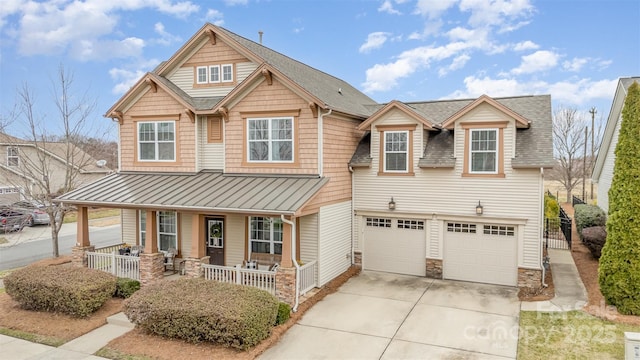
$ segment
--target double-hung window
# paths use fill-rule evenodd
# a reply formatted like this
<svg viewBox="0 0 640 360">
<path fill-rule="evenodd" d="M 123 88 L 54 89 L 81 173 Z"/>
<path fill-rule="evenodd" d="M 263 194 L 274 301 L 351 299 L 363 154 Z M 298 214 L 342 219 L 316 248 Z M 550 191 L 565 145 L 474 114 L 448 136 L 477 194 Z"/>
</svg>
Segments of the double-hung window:
<svg viewBox="0 0 640 360">
<path fill-rule="evenodd" d="M 233 82 L 233 65 L 231 64 L 224 64 L 226 65 L 222 65 L 222 82 Z"/>
<path fill-rule="evenodd" d="M 409 131 L 384 131 L 384 172 L 408 172 L 408 166 L 409 154 L 408 151 L 409 147 L 408 145 Z"/>
<path fill-rule="evenodd" d="M 177 216 L 176 212 L 170 211 L 159 211 L 157 214 L 158 250 L 167 251 L 171 248 L 178 249 L 177 244 Z M 146 234 L 146 225 L 147 219 L 145 210 L 139 210 L 139 237 L 141 246 L 145 246 Z"/>
<path fill-rule="evenodd" d="M 197 66 L 195 75 L 196 77 L 196 84 L 202 85 L 205 84 L 209 84 L 230 83 L 234 81 L 234 75 L 233 64 L 214 64 L 216 65 L 201 66 Z"/>
<path fill-rule="evenodd" d="M 17 147 L 7 147 L 7 165 L 11 167 L 15 167 L 19 166 L 19 151 Z"/>
<path fill-rule="evenodd" d="M 207 67 L 205 66 L 200 66 L 196 68 L 196 83 L 199 84 L 206 84 L 208 81 L 208 74 Z"/>
<path fill-rule="evenodd" d="M 218 83 L 221 81 L 220 78 L 220 66 L 218 65 L 211 65 L 213 66 L 209 66 L 209 82 L 212 83 Z"/>
<path fill-rule="evenodd" d="M 247 119 L 248 161 L 253 162 L 293 162 L 293 135 L 293 117 L 278 117 L 274 118 L 251 118 Z"/>
<path fill-rule="evenodd" d="M 156 122 L 138 122 L 138 160 L 143 161 L 175 161 L 175 121 L 160 121 Z"/>
<path fill-rule="evenodd" d="M 487 174 L 496 174 L 498 171 L 498 129 L 471 129 L 470 164 L 470 173 Z"/>
<path fill-rule="evenodd" d="M 250 248 L 252 253 L 282 254 L 282 249 L 283 227 L 282 221 L 278 218 L 260 217 L 250 217 L 250 232 L 249 236 Z"/>
</svg>

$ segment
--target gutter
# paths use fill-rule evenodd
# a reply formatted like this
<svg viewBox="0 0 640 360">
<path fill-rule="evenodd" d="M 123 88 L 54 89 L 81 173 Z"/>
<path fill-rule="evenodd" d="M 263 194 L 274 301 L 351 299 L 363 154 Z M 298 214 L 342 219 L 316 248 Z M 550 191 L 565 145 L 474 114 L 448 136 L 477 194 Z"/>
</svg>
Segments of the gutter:
<svg viewBox="0 0 640 360">
<path fill-rule="evenodd" d="M 540 229 L 542 229 L 540 233 L 542 238 L 544 238 L 544 209 L 545 211 L 544 202 L 544 169 L 542 166 L 540 169 L 541 180 L 540 183 L 540 193 L 542 198 L 541 205 L 541 216 L 542 220 Z M 540 258 L 542 270 L 542 274 L 541 285 L 545 288 L 549 287 L 545 280 L 546 274 L 546 270 L 544 262 L 544 256 L 541 254 Z"/>
<path fill-rule="evenodd" d="M 292 309 L 293 312 L 297 312 L 297 309 L 299 305 L 299 300 L 300 288 L 299 283 L 300 267 L 297 261 L 296 256 L 296 227 L 295 222 L 289 220 L 285 218 L 282 213 L 280 216 L 282 222 L 289 224 L 292 228 L 291 243 L 292 241 L 291 247 L 292 251 L 291 252 L 292 261 L 296 269 L 295 286 L 295 301 L 294 306 Z"/>
</svg>

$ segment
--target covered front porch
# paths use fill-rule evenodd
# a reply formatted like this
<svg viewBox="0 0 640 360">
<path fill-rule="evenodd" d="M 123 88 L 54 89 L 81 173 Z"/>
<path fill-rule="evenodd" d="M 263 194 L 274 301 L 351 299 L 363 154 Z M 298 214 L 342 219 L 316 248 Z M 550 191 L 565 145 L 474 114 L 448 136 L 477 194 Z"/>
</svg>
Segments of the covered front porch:
<svg viewBox="0 0 640 360">
<path fill-rule="evenodd" d="M 142 175 L 138 173 L 113 175 L 86 187 L 64 195 L 60 200 L 77 205 L 78 212 L 77 241 L 73 251 L 76 266 L 88 266 L 111 272 L 117 276 L 134 278 L 144 285 L 164 278 L 167 270 L 179 276 L 204 277 L 210 280 L 227 282 L 262 288 L 295 307 L 300 295 L 318 285 L 317 236 L 306 237 L 314 231 L 300 230 L 315 222 L 318 213 L 301 214 L 300 210 L 325 183 L 325 179 L 314 177 L 287 177 L 226 176 L 219 173 L 200 173 L 192 175 Z M 122 210 L 122 238 L 115 240 L 112 249 L 95 249 L 89 238 L 87 210 L 89 206 L 116 207 Z M 173 194 L 174 201 L 167 201 L 167 194 L 154 199 L 139 200 L 142 193 L 151 194 L 155 183 L 167 185 L 172 182 L 182 184 L 182 195 Z M 189 191 L 191 182 L 204 183 L 217 187 L 215 180 L 224 182 L 225 191 L 218 191 L 216 197 L 200 185 L 198 194 Z M 116 250 L 125 247 L 136 247 L 136 254 L 120 255 Z M 104 193 L 104 188 L 125 187 L 129 190 L 120 195 L 116 191 Z M 136 191 L 140 191 L 134 198 L 123 199 Z M 169 262 L 166 254 L 174 254 Z M 206 198 L 210 207 L 204 206 Z"/>
</svg>

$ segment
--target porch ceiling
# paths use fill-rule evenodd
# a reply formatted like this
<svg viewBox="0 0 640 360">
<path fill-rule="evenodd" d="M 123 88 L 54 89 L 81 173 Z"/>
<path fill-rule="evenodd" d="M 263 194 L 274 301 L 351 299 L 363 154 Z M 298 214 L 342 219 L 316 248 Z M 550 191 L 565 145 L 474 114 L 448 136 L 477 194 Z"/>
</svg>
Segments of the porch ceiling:
<svg viewBox="0 0 640 360">
<path fill-rule="evenodd" d="M 58 197 L 57 201 L 71 204 L 97 206 L 137 208 L 153 208 L 179 210 L 188 210 L 214 212 L 293 214 L 300 210 L 330 179 L 313 176 L 277 175 L 235 175 L 204 171 L 199 173 L 179 174 L 166 173 L 158 174 L 122 172 L 110 175 L 95 182 Z"/>
</svg>

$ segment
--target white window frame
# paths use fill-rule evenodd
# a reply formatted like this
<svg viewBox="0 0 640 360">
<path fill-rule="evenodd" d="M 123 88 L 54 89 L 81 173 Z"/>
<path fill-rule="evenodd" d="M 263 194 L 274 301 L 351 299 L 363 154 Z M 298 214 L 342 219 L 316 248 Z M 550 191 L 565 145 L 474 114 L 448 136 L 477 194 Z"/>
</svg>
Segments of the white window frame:
<svg viewBox="0 0 640 360">
<path fill-rule="evenodd" d="M 220 67 L 220 78 L 221 82 L 233 82 L 234 75 L 233 74 L 233 64 L 222 64 Z M 229 72 L 227 73 L 226 71 L 228 68 Z M 229 77 L 228 78 L 225 76 L 229 75 Z"/>
<path fill-rule="evenodd" d="M 282 249 L 284 234 L 284 228 L 283 223 L 280 218 L 266 217 L 249 217 L 249 233 L 248 237 L 249 243 L 248 247 L 250 256 L 253 252 L 253 246 L 252 246 L 254 242 L 261 243 L 269 243 L 269 254 L 273 254 L 282 255 Z M 268 239 L 262 239 L 254 238 L 254 230 L 253 226 L 254 224 L 254 220 L 261 221 L 270 221 Z M 280 246 L 280 253 L 278 253 L 274 250 L 277 244 L 281 245 Z M 275 224 L 279 224 L 280 232 L 276 231 L 276 227 Z M 278 242 L 276 239 L 276 235 L 280 234 L 280 239 Z M 263 252 L 258 254 L 264 254 Z"/>
<path fill-rule="evenodd" d="M 393 173 L 409 173 L 409 140 L 409 130 L 398 130 L 396 131 L 385 131 L 383 134 L 383 160 L 384 172 Z M 405 150 L 387 150 L 387 137 L 393 134 L 405 134 Z M 405 169 L 403 170 L 388 169 L 387 158 L 387 154 L 402 154 L 403 152 L 406 156 L 405 157 Z"/>
<path fill-rule="evenodd" d="M 8 148 L 7 146 L 7 166 L 12 167 L 19 167 L 20 165 L 20 160 L 19 151 L 18 147 L 13 146 L 9 146 Z M 11 163 L 13 159 L 14 163 Z"/>
<path fill-rule="evenodd" d="M 208 67 L 209 71 L 208 79 L 209 83 L 220 83 L 221 81 L 221 69 L 220 65 L 211 65 Z M 217 79 L 213 79 L 214 74 L 214 70 L 218 70 L 216 71 L 217 75 Z"/>
<path fill-rule="evenodd" d="M 138 161 L 159 162 L 175 162 L 177 157 L 176 150 L 176 135 L 177 137 L 176 121 L 171 120 L 169 121 L 141 121 L 137 123 L 137 131 Z M 173 128 L 173 140 L 158 140 L 158 131 L 159 125 L 165 123 L 171 123 Z M 150 124 L 154 124 L 154 140 L 140 140 L 140 129 L 143 124 Z M 173 159 L 159 159 L 160 149 L 159 150 L 160 144 L 173 143 Z M 151 144 L 152 142 L 154 145 L 154 159 L 142 159 L 142 144 Z"/>
<path fill-rule="evenodd" d="M 197 67 L 196 68 L 196 83 L 199 84 L 205 84 L 209 82 L 209 74 L 208 67 L 206 66 L 199 66 Z M 201 70 L 205 71 L 204 72 L 204 81 L 201 80 L 200 73 Z"/>
<path fill-rule="evenodd" d="M 258 118 L 247 118 L 247 131 L 246 135 L 247 143 L 246 142 L 247 150 L 247 161 L 251 163 L 293 163 L 295 159 L 295 141 L 294 143 L 295 135 L 294 117 L 288 116 L 282 116 L 284 117 Z M 278 120 L 289 120 L 291 125 L 291 139 L 273 139 L 272 136 L 273 123 Z M 291 159 L 287 160 L 274 160 L 272 151 L 274 142 L 279 142 L 282 141 L 288 141 L 291 145 Z M 250 132 L 250 123 L 253 121 L 267 121 L 268 125 L 267 129 L 268 137 L 267 139 L 251 139 Z M 262 160 L 251 160 L 252 155 L 251 150 L 251 143 L 263 142 L 267 142 L 268 159 Z"/>
<path fill-rule="evenodd" d="M 178 238 L 177 234 L 178 232 L 177 213 L 174 211 L 156 211 L 157 227 L 157 246 L 160 251 L 166 251 L 170 248 L 178 249 Z M 140 245 L 145 247 L 146 237 L 146 210 L 138 210 L 139 227 Z M 173 238 L 172 244 L 163 249 L 161 240 L 162 236 L 169 236 Z M 166 224 L 162 222 L 163 217 L 173 217 L 173 224 Z M 173 228 L 174 232 L 169 231 L 164 225 L 168 225 Z"/>
<path fill-rule="evenodd" d="M 499 151 L 500 147 L 499 138 L 499 129 L 495 128 L 484 128 L 480 129 L 470 129 L 469 140 L 469 173 L 476 174 L 498 174 L 499 164 L 498 165 L 499 157 Z M 495 150 L 474 150 L 473 147 L 474 142 L 473 137 L 475 133 L 480 133 L 483 132 L 493 132 L 495 135 Z M 490 171 L 482 170 L 474 170 L 473 165 L 474 165 L 474 161 L 473 155 L 476 153 L 484 153 L 488 154 L 493 153 L 494 155 L 494 169 Z"/>
</svg>

